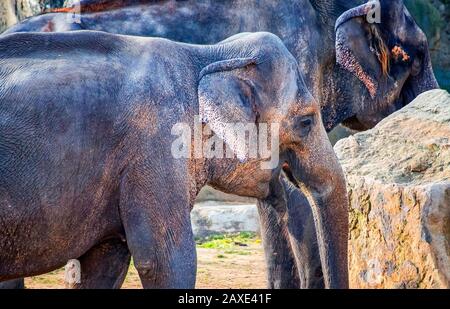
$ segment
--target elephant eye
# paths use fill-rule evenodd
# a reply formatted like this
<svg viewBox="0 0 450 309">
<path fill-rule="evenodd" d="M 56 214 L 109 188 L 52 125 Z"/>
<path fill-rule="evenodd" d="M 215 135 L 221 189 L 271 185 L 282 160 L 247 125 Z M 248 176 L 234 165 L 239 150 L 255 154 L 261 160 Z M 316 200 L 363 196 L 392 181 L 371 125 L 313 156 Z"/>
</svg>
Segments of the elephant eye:
<svg viewBox="0 0 450 309">
<path fill-rule="evenodd" d="M 314 123 L 314 116 L 312 115 L 308 115 L 306 116 L 301 116 L 296 119 L 296 125 L 295 123 L 296 130 L 299 134 L 299 135 L 303 137 L 309 134 Z"/>
</svg>

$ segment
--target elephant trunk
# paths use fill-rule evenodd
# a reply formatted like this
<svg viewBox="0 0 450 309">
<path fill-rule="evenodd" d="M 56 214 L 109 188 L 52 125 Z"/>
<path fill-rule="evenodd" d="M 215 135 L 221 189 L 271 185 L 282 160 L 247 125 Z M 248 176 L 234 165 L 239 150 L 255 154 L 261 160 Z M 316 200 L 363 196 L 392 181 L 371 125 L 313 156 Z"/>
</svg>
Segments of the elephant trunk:
<svg viewBox="0 0 450 309">
<path fill-rule="evenodd" d="M 416 96 L 426 91 L 434 89 L 438 89 L 440 88 L 434 74 L 430 57 L 428 49 L 426 49 L 426 54 L 424 60 L 423 70 L 416 76 L 411 77 L 410 83 L 410 87 L 416 91 Z"/>
<path fill-rule="evenodd" d="M 316 230 L 320 256 L 325 286 L 326 288 L 341 289 L 348 288 L 348 261 L 347 257 L 348 237 L 348 202 L 345 179 L 344 175 L 330 142 L 313 142 L 313 148 L 308 150 L 300 149 L 294 152 L 295 160 L 296 164 L 291 164 L 292 172 L 292 176 L 299 185 L 311 205 Z M 326 138 L 324 129 L 322 135 Z"/>
<path fill-rule="evenodd" d="M 402 90 L 400 99 L 401 99 L 404 106 L 408 104 L 416 98 L 420 94 L 427 91 L 440 88 L 434 74 L 428 50 L 427 49 L 424 59 L 424 63 L 423 68 L 419 74 L 415 76 L 410 76 L 403 87 Z"/>
<path fill-rule="evenodd" d="M 347 250 L 348 228 L 348 209 L 342 205 L 347 206 L 347 200 L 340 197 L 346 195 L 345 190 L 340 190 L 329 187 L 325 190 L 329 193 L 324 194 L 314 190 L 309 190 L 305 188 L 306 195 L 312 207 L 313 214 L 316 228 L 325 286 L 334 289 L 339 288 L 341 289 L 348 288 L 348 271 Z"/>
</svg>

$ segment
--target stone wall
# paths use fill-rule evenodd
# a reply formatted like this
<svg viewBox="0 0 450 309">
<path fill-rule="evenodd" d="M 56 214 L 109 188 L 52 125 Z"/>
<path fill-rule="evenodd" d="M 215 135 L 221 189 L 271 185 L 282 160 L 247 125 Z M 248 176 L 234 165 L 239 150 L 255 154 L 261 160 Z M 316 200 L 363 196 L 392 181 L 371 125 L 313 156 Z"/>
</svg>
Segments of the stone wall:
<svg viewBox="0 0 450 309">
<path fill-rule="evenodd" d="M 259 216 L 255 204 L 244 205 L 244 204 L 239 205 L 221 204 L 216 202 L 198 203 L 191 212 L 191 217 L 193 232 L 196 237 L 203 237 L 215 234 L 232 234 L 242 232 L 253 232 L 259 234 L 260 232 Z"/>
</svg>

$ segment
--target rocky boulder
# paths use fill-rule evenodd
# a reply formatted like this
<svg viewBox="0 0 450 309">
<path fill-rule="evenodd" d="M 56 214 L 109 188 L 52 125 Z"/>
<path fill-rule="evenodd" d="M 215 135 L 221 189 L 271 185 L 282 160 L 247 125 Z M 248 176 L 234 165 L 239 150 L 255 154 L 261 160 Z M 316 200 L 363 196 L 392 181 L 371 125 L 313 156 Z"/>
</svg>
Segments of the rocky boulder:
<svg viewBox="0 0 450 309">
<path fill-rule="evenodd" d="M 191 217 L 193 232 L 196 237 L 203 237 L 215 234 L 233 234 L 241 232 L 249 232 L 260 233 L 259 215 L 255 204 L 225 204 L 218 202 L 210 202 L 197 203 L 191 213 Z"/>
<path fill-rule="evenodd" d="M 213 202 L 225 203 L 240 204 L 256 204 L 256 199 L 245 197 L 224 193 L 213 188 L 209 186 L 205 186 L 199 193 L 196 200 L 196 203 Z"/>
<path fill-rule="evenodd" d="M 351 288 L 450 288 L 450 95 L 444 90 L 434 90 L 422 94 L 408 106 L 385 119 L 373 129 L 342 140 L 336 144 L 335 149 L 346 175 L 348 186 L 350 206 L 349 264 Z"/>
</svg>

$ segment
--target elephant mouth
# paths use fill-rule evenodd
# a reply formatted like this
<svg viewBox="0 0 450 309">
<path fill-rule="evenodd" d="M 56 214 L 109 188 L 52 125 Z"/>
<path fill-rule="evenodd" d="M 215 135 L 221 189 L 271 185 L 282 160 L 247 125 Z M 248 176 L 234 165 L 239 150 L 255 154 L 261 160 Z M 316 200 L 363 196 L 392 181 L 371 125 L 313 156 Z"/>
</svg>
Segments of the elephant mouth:
<svg viewBox="0 0 450 309">
<path fill-rule="evenodd" d="M 345 119 L 342 123 L 342 125 L 352 130 L 358 131 L 362 131 L 367 130 L 367 127 L 361 122 L 360 122 L 356 116 L 352 116 L 352 117 Z"/>
<path fill-rule="evenodd" d="M 296 179 L 293 174 L 290 166 L 288 162 L 284 162 L 282 166 L 282 170 L 284 174 L 291 184 L 295 186 L 296 188 L 300 190 L 300 187 L 297 180 Z"/>
<path fill-rule="evenodd" d="M 401 91 L 400 95 L 398 99 L 397 98 L 398 102 L 397 104 L 402 106 L 403 107 L 407 105 L 415 99 L 420 93 L 415 89 L 414 88 L 411 81 L 410 77 L 405 83 Z"/>
<path fill-rule="evenodd" d="M 305 190 L 304 183 L 305 179 L 303 179 L 304 174 L 301 165 L 300 160 L 296 151 L 292 149 L 289 149 L 281 155 L 280 161 L 282 162 L 281 167 L 281 172 L 286 178 L 292 186 L 301 191 Z"/>
<path fill-rule="evenodd" d="M 401 89 L 400 92 L 395 95 L 393 99 L 382 98 L 375 102 L 373 106 L 378 106 L 382 107 L 378 110 L 374 109 L 373 115 L 365 115 L 365 121 L 360 120 L 357 115 L 352 116 L 342 121 L 342 125 L 352 130 L 359 131 L 364 131 L 373 128 L 378 122 L 387 117 L 391 114 L 401 109 L 413 101 L 418 94 L 414 90 L 409 84 L 410 83 L 406 82 Z"/>
</svg>

